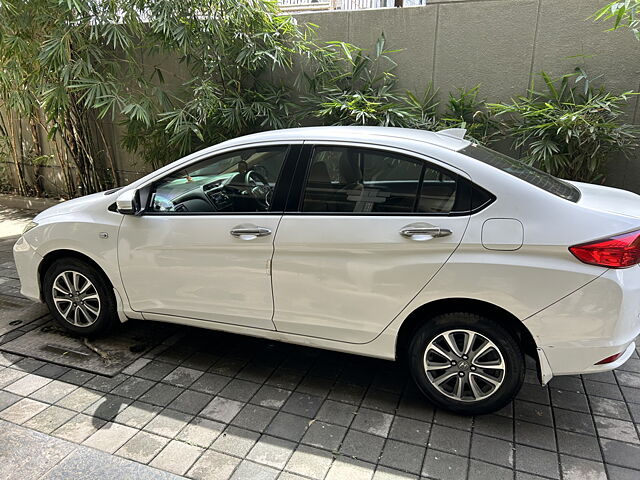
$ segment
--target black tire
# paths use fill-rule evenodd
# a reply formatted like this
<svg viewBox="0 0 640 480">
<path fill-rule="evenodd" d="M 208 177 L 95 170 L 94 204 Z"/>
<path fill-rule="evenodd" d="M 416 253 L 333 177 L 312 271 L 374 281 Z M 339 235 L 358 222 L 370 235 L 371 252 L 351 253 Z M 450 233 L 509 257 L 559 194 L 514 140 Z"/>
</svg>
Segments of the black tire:
<svg viewBox="0 0 640 480">
<path fill-rule="evenodd" d="M 524 354 L 513 336 L 497 322 L 481 315 L 463 312 L 438 315 L 417 329 L 408 345 L 408 359 L 412 377 L 423 394 L 436 406 L 461 415 L 474 415 L 490 413 L 499 410 L 513 400 L 523 384 L 525 372 Z M 478 353 L 482 348 L 482 342 L 489 340 L 496 348 L 483 355 L 478 355 L 476 361 L 493 356 L 497 365 L 502 360 L 504 370 L 473 366 L 475 362 L 459 356 L 452 359 L 458 364 L 445 367 L 447 359 L 430 347 L 427 360 L 424 355 L 432 340 L 437 348 L 445 340 L 443 332 L 462 330 L 475 333 L 475 337 L 469 334 L 466 339 L 475 338 Z M 496 387 L 482 378 L 480 372 L 502 382 Z M 452 338 L 460 340 L 460 344 L 466 342 L 464 333 L 454 333 Z M 437 368 L 428 375 L 425 366 L 425 359 Z M 441 378 L 434 375 L 441 375 L 443 379 L 448 375 L 450 379 L 442 382 L 441 387 L 434 384 Z M 463 395 L 459 395 L 457 374 L 461 377 Z M 482 387 L 478 396 L 472 389 L 471 380 L 476 388 Z M 445 353 L 452 357 L 450 347 Z M 446 391 L 451 387 L 451 392 Z"/>
<path fill-rule="evenodd" d="M 87 337 L 97 337 L 105 334 L 116 324 L 117 314 L 116 300 L 114 295 L 113 288 L 108 279 L 102 272 L 92 265 L 79 259 L 70 257 L 56 260 L 49 267 L 43 276 L 43 291 L 45 301 L 52 315 L 59 325 L 72 332 Z M 64 272 L 76 272 L 82 275 L 91 282 L 99 299 L 99 313 L 93 323 L 85 325 L 75 325 L 66 320 L 56 306 L 53 296 L 53 288 L 55 280 Z"/>
</svg>

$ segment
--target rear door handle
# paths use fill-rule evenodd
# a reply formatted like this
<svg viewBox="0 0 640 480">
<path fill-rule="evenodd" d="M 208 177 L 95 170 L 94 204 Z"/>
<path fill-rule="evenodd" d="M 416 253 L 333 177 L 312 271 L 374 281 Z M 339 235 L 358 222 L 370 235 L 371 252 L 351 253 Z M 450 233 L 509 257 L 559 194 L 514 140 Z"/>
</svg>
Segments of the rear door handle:
<svg viewBox="0 0 640 480">
<path fill-rule="evenodd" d="M 233 228 L 230 232 L 231 236 L 237 237 L 243 240 L 252 240 L 258 237 L 261 237 L 271 235 L 272 231 L 269 229 L 264 227 L 250 226 L 240 226 Z"/>
<path fill-rule="evenodd" d="M 402 228 L 399 233 L 404 237 L 416 240 L 427 240 L 433 238 L 443 237 L 451 235 L 452 231 L 449 229 L 439 227 L 427 224 L 411 224 Z"/>
</svg>

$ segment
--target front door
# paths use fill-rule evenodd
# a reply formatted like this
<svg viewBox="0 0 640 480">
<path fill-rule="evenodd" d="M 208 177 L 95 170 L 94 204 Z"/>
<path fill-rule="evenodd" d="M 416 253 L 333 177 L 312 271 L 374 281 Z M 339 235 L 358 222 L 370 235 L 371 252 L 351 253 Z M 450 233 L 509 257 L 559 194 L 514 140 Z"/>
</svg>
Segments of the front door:
<svg viewBox="0 0 640 480">
<path fill-rule="evenodd" d="M 283 216 L 276 237 L 273 265 L 273 283 L 275 303 L 274 323 L 279 331 L 354 343 L 370 342 L 389 324 L 440 269 L 460 243 L 468 223 L 469 183 L 460 176 L 420 159 L 389 151 L 347 146 L 317 145 L 313 148 L 305 147 L 311 158 L 298 206 Z"/>
<path fill-rule="evenodd" d="M 152 185 L 147 210 L 140 216 L 126 216 L 120 228 L 118 247 L 119 265 L 127 296 L 133 310 L 145 313 L 176 316 L 269 329 L 273 329 L 273 305 L 270 272 L 273 243 L 282 213 L 274 211 L 273 204 L 278 191 L 278 180 L 289 151 L 298 147 L 271 146 L 241 149 L 211 157 L 169 174 Z"/>
</svg>

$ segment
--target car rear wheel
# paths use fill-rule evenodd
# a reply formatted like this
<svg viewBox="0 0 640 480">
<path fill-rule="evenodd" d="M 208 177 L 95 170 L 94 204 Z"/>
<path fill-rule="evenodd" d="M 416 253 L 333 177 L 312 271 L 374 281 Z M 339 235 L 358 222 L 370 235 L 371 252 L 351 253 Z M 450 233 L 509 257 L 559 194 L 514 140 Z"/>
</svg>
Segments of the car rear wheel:
<svg viewBox="0 0 640 480">
<path fill-rule="evenodd" d="M 474 415 L 496 411 L 508 404 L 516 395 L 523 383 L 525 367 L 523 354 L 513 336 L 498 323 L 481 315 L 461 312 L 439 315 L 420 327 L 413 336 L 409 346 L 410 369 L 415 382 L 426 397 L 438 407 L 462 414 Z"/>
<path fill-rule="evenodd" d="M 113 325 L 117 317 L 116 302 L 110 283 L 103 273 L 88 263 L 74 258 L 58 259 L 49 267 L 44 276 L 43 283 L 43 288 L 45 300 L 52 315 L 59 324 L 72 332 L 86 336 L 96 336 L 106 333 Z"/>
</svg>

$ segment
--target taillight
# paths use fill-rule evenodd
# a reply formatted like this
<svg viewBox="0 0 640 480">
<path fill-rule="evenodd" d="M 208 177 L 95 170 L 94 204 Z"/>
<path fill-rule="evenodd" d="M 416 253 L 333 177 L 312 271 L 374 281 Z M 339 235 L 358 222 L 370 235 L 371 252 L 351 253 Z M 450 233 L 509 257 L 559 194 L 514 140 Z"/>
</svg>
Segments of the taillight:
<svg viewBox="0 0 640 480">
<path fill-rule="evenodd" d="M 626 268 L 640 263 L 640 230 L 635 231 L 583 244 L 573 246 L 569 248 L 572 254 L 581 261 L 585 263 L 611 268 Z"/>
<path fill-rule="evenodd" d="M 604 365 L 615 362 L 617 360 L 626 352 L 621 352 L 616 354 L 615 354 L 605 358 L 598 362 L 594 364 L 596 365 Z"/>
</svg>

